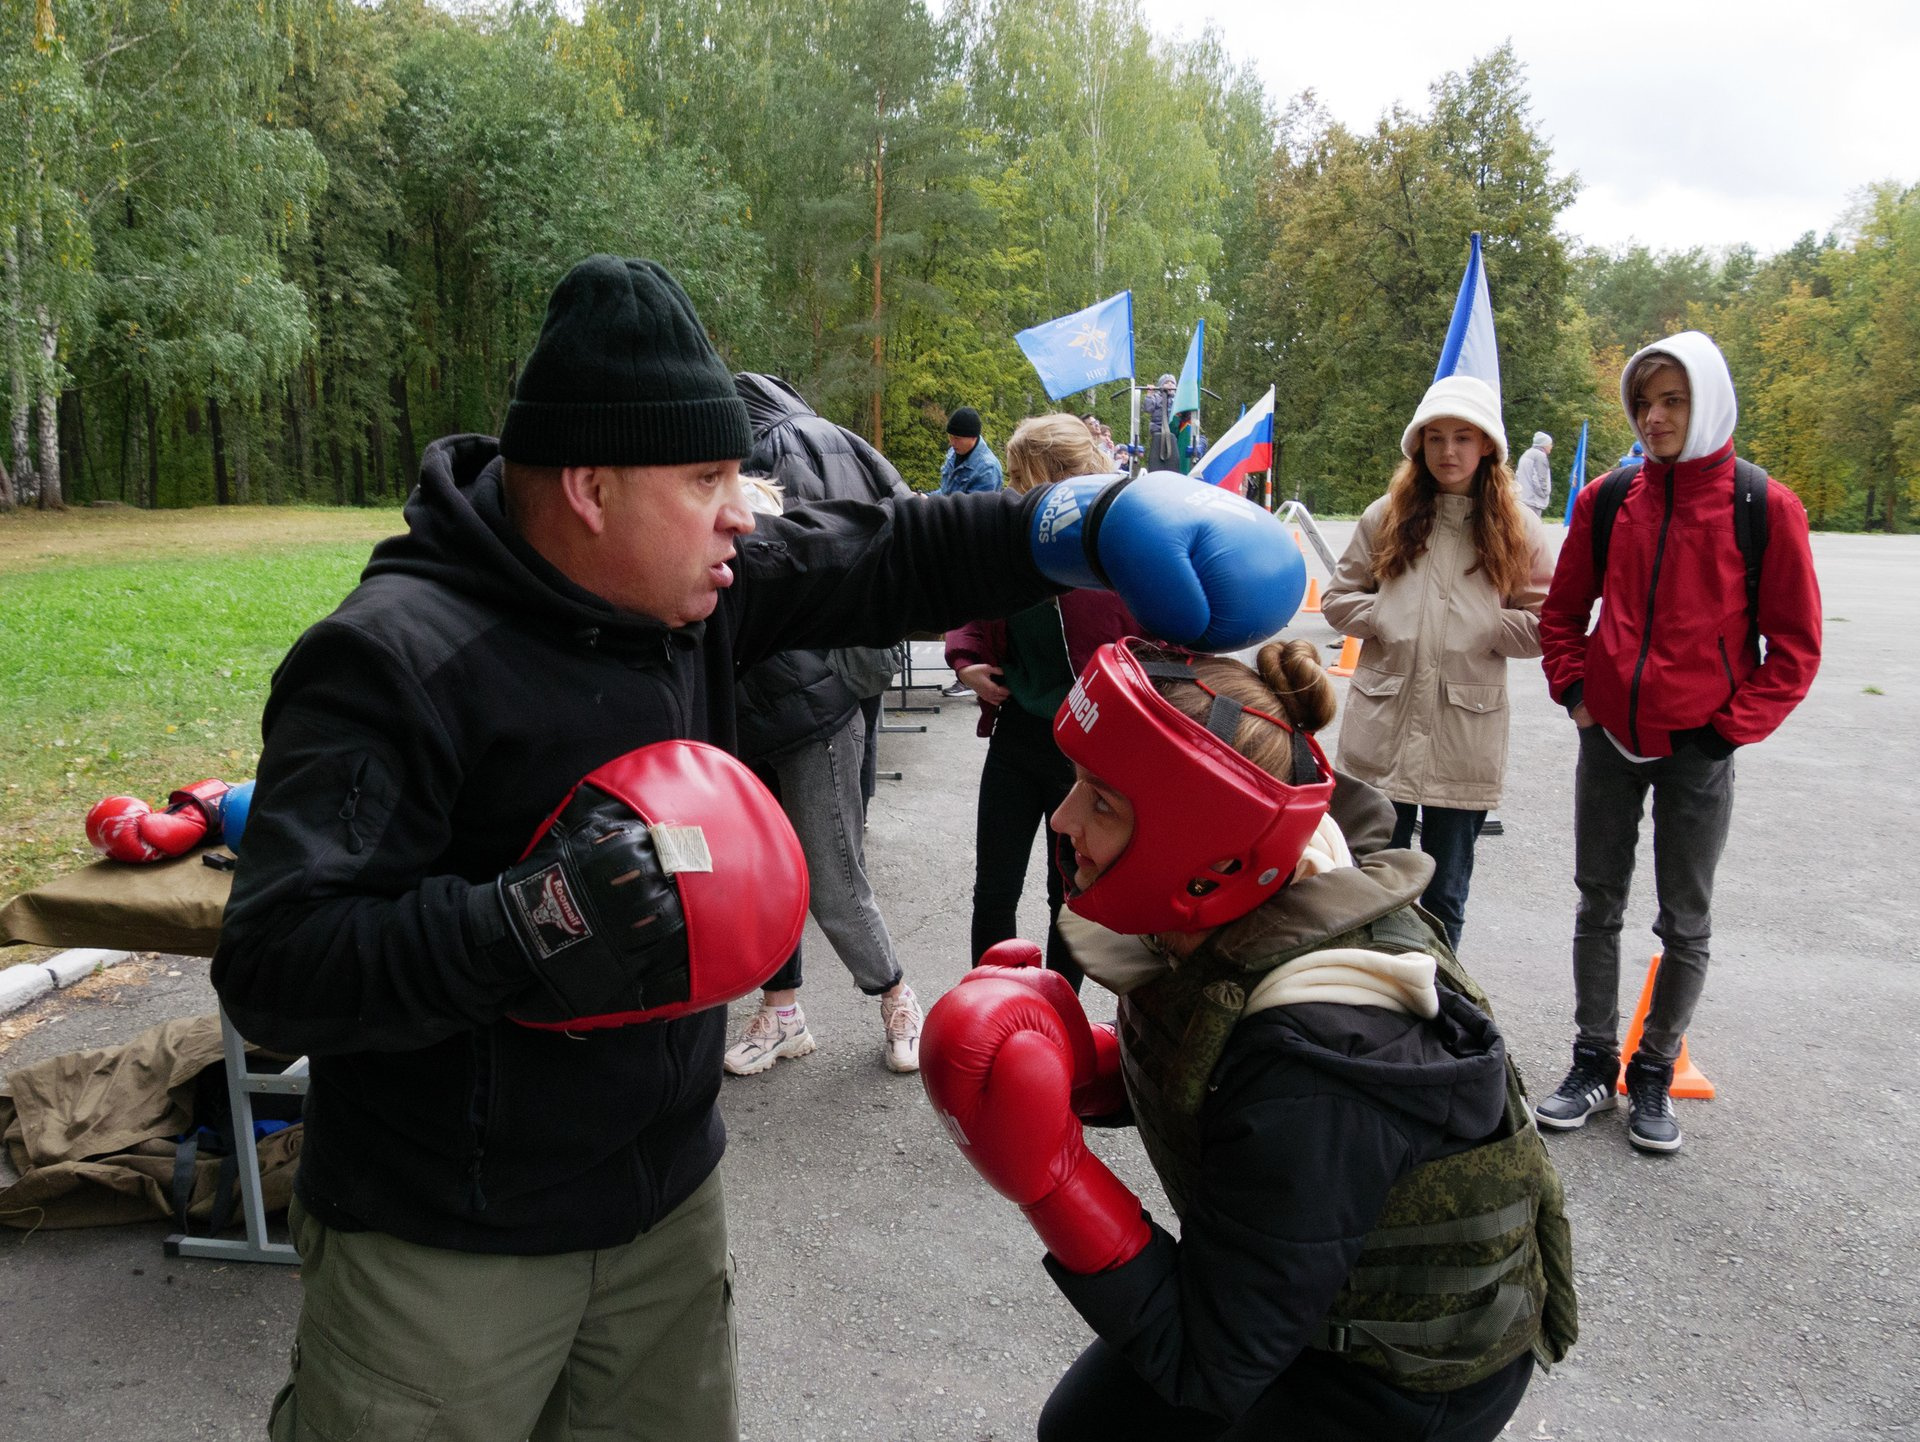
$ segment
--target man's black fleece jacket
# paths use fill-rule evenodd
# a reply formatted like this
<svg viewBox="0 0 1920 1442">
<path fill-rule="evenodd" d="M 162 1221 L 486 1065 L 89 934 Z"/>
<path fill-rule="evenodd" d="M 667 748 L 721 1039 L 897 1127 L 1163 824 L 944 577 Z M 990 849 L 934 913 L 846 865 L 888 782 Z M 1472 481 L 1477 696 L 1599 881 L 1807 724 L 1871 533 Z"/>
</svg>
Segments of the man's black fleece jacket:
<svg viewBox="0 0 1920 1442">
<path fill-rule="evenodd" d="M 405 513 L 408 533 L 378 545 L 356 590 L 298 641 L 273 677 L 256 793 L 212 976 L 229 1015 L 251 1041 L 313 1058 L 298 1195 L 323 1223 L 455 1250 L 534 1255 L 624 1244 L 683 1202 L 716 1166 L 725 1138 L 717 1107 L 726 1012 L 577 1035 L 527 1029 L 503 1018 L 532 979 L 522 968 L 489 966 L 464 934 L 466 896 L 519 858 L 535 830 L 584 773 L 645 743 L 687 737 L 734 750 L 736 669 L 786 648 L 890 644 L 911 630 L 940 631 L 965 619 L 1017 610 L 1056 590 L 1033 567 L 1027 539 L 1031 499 L 1007 494 L 894 504 L 831 502 L 761 522 L 739 545 L 734 579 L 708 621 L 676 629 L 617 610 L 564 578 L 517 535 L 503 510 L 496 442 L 462 435 L 433 444 Z"/>
</svg>

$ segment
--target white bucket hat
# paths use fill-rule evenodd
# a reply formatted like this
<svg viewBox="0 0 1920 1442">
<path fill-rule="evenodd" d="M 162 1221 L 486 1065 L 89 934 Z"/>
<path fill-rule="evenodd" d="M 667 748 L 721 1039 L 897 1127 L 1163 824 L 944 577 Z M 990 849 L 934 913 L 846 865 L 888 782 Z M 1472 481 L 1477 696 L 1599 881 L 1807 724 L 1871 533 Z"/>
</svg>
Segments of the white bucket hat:
<svg viewBox="0 0 1920 1442">
<path fill-rule="evenodd" d="M 1486 383 L 1472 376 L 1456 374 L 1437 381 L 1428 389 L 1403 434 L 1402 451 L 1410 460 L 1416 456 L 1420 444 L 1422 428 L 1430 421 L 1438 419 L 1458 419 L 1477 426 L 1495 442 L 1497 460 L 1504 464 L 1508 458 L 1508 446 L 1503 423 L 1500 399 Z"/>
</svg>

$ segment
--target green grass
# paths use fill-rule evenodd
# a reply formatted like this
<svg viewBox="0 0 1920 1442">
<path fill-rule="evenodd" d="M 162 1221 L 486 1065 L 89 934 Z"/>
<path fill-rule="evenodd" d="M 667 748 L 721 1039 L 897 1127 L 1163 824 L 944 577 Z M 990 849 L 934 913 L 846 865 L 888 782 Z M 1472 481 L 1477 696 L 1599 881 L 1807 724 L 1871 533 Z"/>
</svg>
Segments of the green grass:
<svg viewBox="0 0 1920 1442">
<path fill-rule="evenodd" d="M 158 802 L 168 791 L 210 775 L 236 782 L 252 776 L 258 760 L 260 715 L 272 672 L 294 639 L 351 589 L 368 556 L 370 535 L 399 529 L 398 515 L 346 512 L 335 522 L 323 513 L 233 530 L 207 512 L 216 543 L 205 551 L 175 544 L 179 522 L 163 523 L 170 544 L 155 556 L 138 534 L 140 523 L 123 516 L 99 524 L 135 532 L 102 556 L 97 546 L 49 547 L 45 531 L 9 554 L 0 527 L 0 715 L 8 718 L 0 736 L 0 899 L 94 859 L 82 832 L 86 810 L 103 795 L 128 794 Z"/>
</svg>

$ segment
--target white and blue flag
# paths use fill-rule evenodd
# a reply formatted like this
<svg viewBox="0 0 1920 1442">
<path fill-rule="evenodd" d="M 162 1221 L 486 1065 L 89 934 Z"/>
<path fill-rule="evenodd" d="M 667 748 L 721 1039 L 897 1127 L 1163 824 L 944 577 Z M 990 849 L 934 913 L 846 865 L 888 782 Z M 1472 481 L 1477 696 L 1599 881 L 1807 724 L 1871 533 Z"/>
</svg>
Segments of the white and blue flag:
<svg viewBox="0 0 1920 1442">
<path fill-rule="evenodd" d="M 1470 375 L 1488 384 L 1497 399 L 1502 393 L 1493 317 L 1482 255 L 1481 233 L 1470 234 L 1470 253 L 1434 378 L 1435 382 L 1455 374 Z"/>
<path fill-rule="evenodd" d="M 1202 377 L 1202 354 L 1204 346 L 1205 322 L 1203 317 L 1198 319 L 1183 366 L 1178 378 L 1170 413 L 1176 415 L 1198 411 L 1201 405 Z"/>
<path fill-rule="evenodd" d="M 1056 401 L 1087 388 L 1134 375 L 1132 298 L 1130 289 L 1070 315 L 1023 330 L 1015 339 L 1037 372 L 1049 397 Z"/>
</svg>

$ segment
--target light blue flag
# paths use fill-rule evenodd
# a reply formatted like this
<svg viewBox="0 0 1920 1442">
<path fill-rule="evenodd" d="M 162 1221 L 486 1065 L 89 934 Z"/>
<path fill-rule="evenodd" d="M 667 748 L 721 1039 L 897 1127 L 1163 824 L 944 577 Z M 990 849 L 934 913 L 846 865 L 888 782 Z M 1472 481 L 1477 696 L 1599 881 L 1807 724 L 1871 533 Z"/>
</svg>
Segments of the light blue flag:
<svg viewBox="0 0 1920 1442">
<path fill-rule="evenodd" d="M 1501 396 L 1500 369 L 1488 287 L 1483 263 L 1480 232 L 1470 234 L 1470 253 L 1435 375 L 1435 381 L 1457 374 L 1469 375 L 1488 383 L 1497 399 Z"/>
<path fill-rule="evenodd" d="M 1171 409 L 1173 415 L 1200 410 L 1202 379 L 1202 354 L 1204 343 L 1205 318 L 1199 318 L 1177 384 Z"/>
<path fill-rule="evenodd" d="M 1575 502 L 1586 481 L 1586 459 L 1588 443 L 1588 422 L 1583 419 L 1582 428 L 1570 470 L 1570 487 L 1563 515 L 1563 525 L 1570 525 Z"/>
<path fill-rule="evenodd" d="M 1132 299 L 1130 289 L 1075 313 L 1017 332 L 1016 341 L 1040 377 L 1050 399 L 1057 400 L 1093 386 L 1134 375 Z"/>
</svg>

